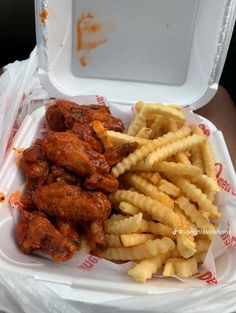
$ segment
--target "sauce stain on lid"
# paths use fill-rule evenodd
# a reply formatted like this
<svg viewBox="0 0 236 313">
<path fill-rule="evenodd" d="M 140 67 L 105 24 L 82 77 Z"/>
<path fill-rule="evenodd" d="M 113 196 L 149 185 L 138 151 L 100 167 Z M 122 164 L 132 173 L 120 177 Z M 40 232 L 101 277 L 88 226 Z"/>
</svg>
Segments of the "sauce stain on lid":
<svg viewBox="0 0 236 313">
<path fill-rule="evenodd" d="M 77 21 L 77 51 L 81 52 L 80 61 L 80 65 L 84 67 L 88 65 L 88 56 L 90 51 L 96 49 L 107 41 L 107 37 L 115 30 L 114 23 L 110 20 L 106 21 L 102 23 L 99 21 L 95 14 L 88 12 L 82 14 L 80 18 Z"/>
<path fill-rule="evenodd" d="M 48 17 L 48 11 L 45 9 L 44 9 L 39 13 L 39 17 L 42 24 L 46 24 L 45 23 Z"/>
</svg>

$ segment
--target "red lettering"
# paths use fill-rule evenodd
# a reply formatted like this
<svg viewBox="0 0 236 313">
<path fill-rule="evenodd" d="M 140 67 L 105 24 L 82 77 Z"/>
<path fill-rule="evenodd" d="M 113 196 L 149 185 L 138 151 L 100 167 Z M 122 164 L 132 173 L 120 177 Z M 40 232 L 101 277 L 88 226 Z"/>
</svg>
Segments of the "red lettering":
<svg viewBox="0 0 236 313">
<path fill-rule="evenodd" d="M 79 268 L 89 270 L 89 269 L 93 268 L 94 265 L 87 260 L 86 261 L 82 263 L 79 267 Z"/>
<path fill-rule="evenodd" d="M 223 165 L 220 163 L 216 163 L 215 166 L 218 167 L 218 171 L 216 175 L 217 180 L 220 176 L 223 170 Z"/>
<path fill-rule="evenodd" d="M 231 239 L 231 247 L 232 247 L 236 246 L 236 236 L 232 236 Z"/>
<path fill-rule="evenodd" d="M 214 277 L 212 277 L 212 278 L 206 281 L 206 283 L 211 285 L 212 284 L 217 284 L 217 279 Z"/>
<path fill-rule="evenodd" d="M 226 190 L 226 188 L 228 185 L 227 181 L 225 180 L 224 180 L 222 185 L 222 189 Z"/>
<path fill-rule="evenodd" d="M 218 180 L 218 184 L 222 189 L 222 187 L 224 183 L 224 179 L 220 177 Z"/>
<path fill-rule="evenodd" d="M 213 272 L 208 271 L 206 272 L 205 273 L 195 277 L 199 278 L 198 279 L 206 281 L 207 284 L 217 284 L 217 280 L 213 274 L 211 273 Z"/>
<path fill-rule="evenodd" d="M 95 264 L 99 261 L 98 260 L 97 258 L 93 256 L 89 256 L 88 259 L 88 260 L 94 264 Z"/>
<path fill-rule="evenodd" d="M 223 169 L 223 165 L 220 163 L 215 163 L 215 165 L 218 169 L 218 171 L 216 175 L 218 185 L 224 190 L 229 193 L 230 193 L 234 196 L 236 196 L 236 193 L 232 190 L 232 186 L 231 186 L 230 182 L 229 182 L 221 177 L 221 176 Z"/>
<path fill-rule="evenodd" d="M 205 272 L 205 273 L 198 276 L 197 277 L 198 279 L 203 280 L 207 280 L 212 278 L 212 273 L 209 271 Z"/>
<path fill-rule="evenodd" d="M 210 136 L 211 132 L 209 128 L 207 128 L 207 126 L 205 124 L 201 123 L 200 125 L 199 123 L 199 128 L 201 128 L 203 132 L 206 136 Z"/>
<path fill-rule="evenodd" d="M 100 102 L 104 100 L 105 99 L 101 96 L 96 96 L 98 102 Z"/>
<path fill-rule="evenodd" d="M 104 97 L 100 96 L 96 96 L 97 101 L 99 105 L 105 105 Z"/>
<path fill-rule="evenodd" d="M 228 239 L 224 241 L 224 243 L 226 246 L 230 246 L 231 244 L 231 238 L 228 238 Z"/>
<path fill-rule="evenodd" d="M 223 241 L 225 241 L 229 238 L 229 234 L 228 233 L 225 233 L 221 234 L 221 237 Z"/>
<path fill-rule="evenodd" d="M 85 270 L 89 270 L 93 268 L 95 266 L 93 265 L 97 263 L 99 259 L 95 257 L 90 255 L 89 257 L 88 255 L 88 259 L 85 261 L 79 266 L 78 267 Z"/>
</svg>

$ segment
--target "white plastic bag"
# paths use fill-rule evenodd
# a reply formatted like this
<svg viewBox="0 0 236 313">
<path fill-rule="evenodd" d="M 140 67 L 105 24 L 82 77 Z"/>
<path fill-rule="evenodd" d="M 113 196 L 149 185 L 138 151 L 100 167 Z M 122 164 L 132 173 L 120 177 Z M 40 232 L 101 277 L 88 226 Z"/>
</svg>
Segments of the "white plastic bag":
<svg viewBox="0 0 236 313">
<path fill-rule="evenodd" d="M 108 301 L 98 304 L 89 304 L 71 301 L 66 301 L 60 298 L 44 283 L 27 277 L 1 270 L 0 275 L 0 310 L 9 313 L 62 313 L 66 312 L 71 313 L 107 313 L 126 312 L 135 313 L 140 312 L 153 313 L 151 312 L 180 313 L 184 312 L 187 313 L 197 312 L 208 313 L 231 313 L 236 312 L 236 301 L 235 297 L 236 291 L 236 281 L 232 281 L 224 285 L 200 288 L 187 288 L 183 290 L 174 290 L 171 292 L 164 289 L 162 294 L 157 295 L 135 296 L 123 300 L 112 301 Z"/>
<path fill-rule="evenodd" d="M 65 312 L 72 313 L 76 313 L 80 312 L 79 310 L 74 308 L 73 306 L 61 299 L 56 295 L 43 283 L 35 280 L 31 278 L 2 270 L 0 272 L 0 310 L 1 310 L 7 313 L 49 313 L 54 312 L 61 313 Z"/>
<path fill-rule="evenodd" d="M 32 52 L 29 59 L 21 62 L 17 61 L 4 67 L 4 73 L 0 77 L 0 138 L 1 142 L 0 149 L 0 166 L 7 148 L 11 143 L 13 137 L 19 126 L 19 123 L 15 123 L 19 112 L 23 110 L 26 111 L 31 99 L 37 99 L 39 96 L 41 99 L 48 98 L 48 94 L 41 86 L 37 74 L 38 59 L 37 58 L 37 51 L 36 47 Z M 35 97 L 32 97 L 33 93 Z"/>
</svg>

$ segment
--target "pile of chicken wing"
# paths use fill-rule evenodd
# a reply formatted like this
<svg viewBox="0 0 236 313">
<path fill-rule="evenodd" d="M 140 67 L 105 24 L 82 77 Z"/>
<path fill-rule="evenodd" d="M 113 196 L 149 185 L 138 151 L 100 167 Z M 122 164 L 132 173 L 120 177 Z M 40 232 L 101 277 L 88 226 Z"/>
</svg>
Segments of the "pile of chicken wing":
<svg viewBox="0 0 236 313">
<path fill-rule="evenodd" d="M 80 233 L 85 235 L 89 245 L 91 254 L 98 255 L 104 251 L 107 247 L 104 228 L 111 211 L 111 204 L 108 198 L 109 193 L 116 191 L 118 187 L 118 180 L 109 173 L 112 167 L 137 148 L 137 143 L 115 145 L 105 150 L 102 143 L 93 131 L 92 122 L 100 121 L 106 130 L 110 130 L 122 132 L 124 127 L 120 119 L 113 117 L 108 107 L 95 105 L 81 105 L 65 100 L 56 100 L 51 103 L 46 112 L 46 118 L 50 130 L 43 139 L 39 139 L 30 147 L 24 150 L 21 162 L 21 167 L 25 174 L 26 180 L 26 187 L 22 197 L 23 209 L 20 209 L 20 216 L 16 228 L 16 239 L 21 250 L 28 254 L 39 251 L 51 256 L 55 262 L 61 262 L 70 259 L 80 247 Z"/>
</svg>

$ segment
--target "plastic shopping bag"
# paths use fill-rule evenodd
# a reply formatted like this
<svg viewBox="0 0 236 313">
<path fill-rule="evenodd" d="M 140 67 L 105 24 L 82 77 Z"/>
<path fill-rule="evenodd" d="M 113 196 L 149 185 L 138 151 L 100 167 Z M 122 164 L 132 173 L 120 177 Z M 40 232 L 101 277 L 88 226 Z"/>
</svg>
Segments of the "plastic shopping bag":
<svg viewBox="0 0 236 313">
<path fill-rule="evenodd" d="M 11 144 L 13 137 L 20 125 L 19 124 L 27 113 L 27 109 L 31 102 L 32 94 L 34 99 L 40 98 L 41 99 L 48 98 L 48 94 L 41 86 L 37 74 L 38 61 L 36 47 L 31 54 L 29 59 L 21 62 L 17 61 L 6 66 L 3 73 L 0 77 L 0 148 L 0 166 L 4 157 L 7 147 Z M 19 121 L 19 113 L 21 113 L 21 118 Z M 21 111 L 25 112 L 24 116 Z"/>
</svg>

